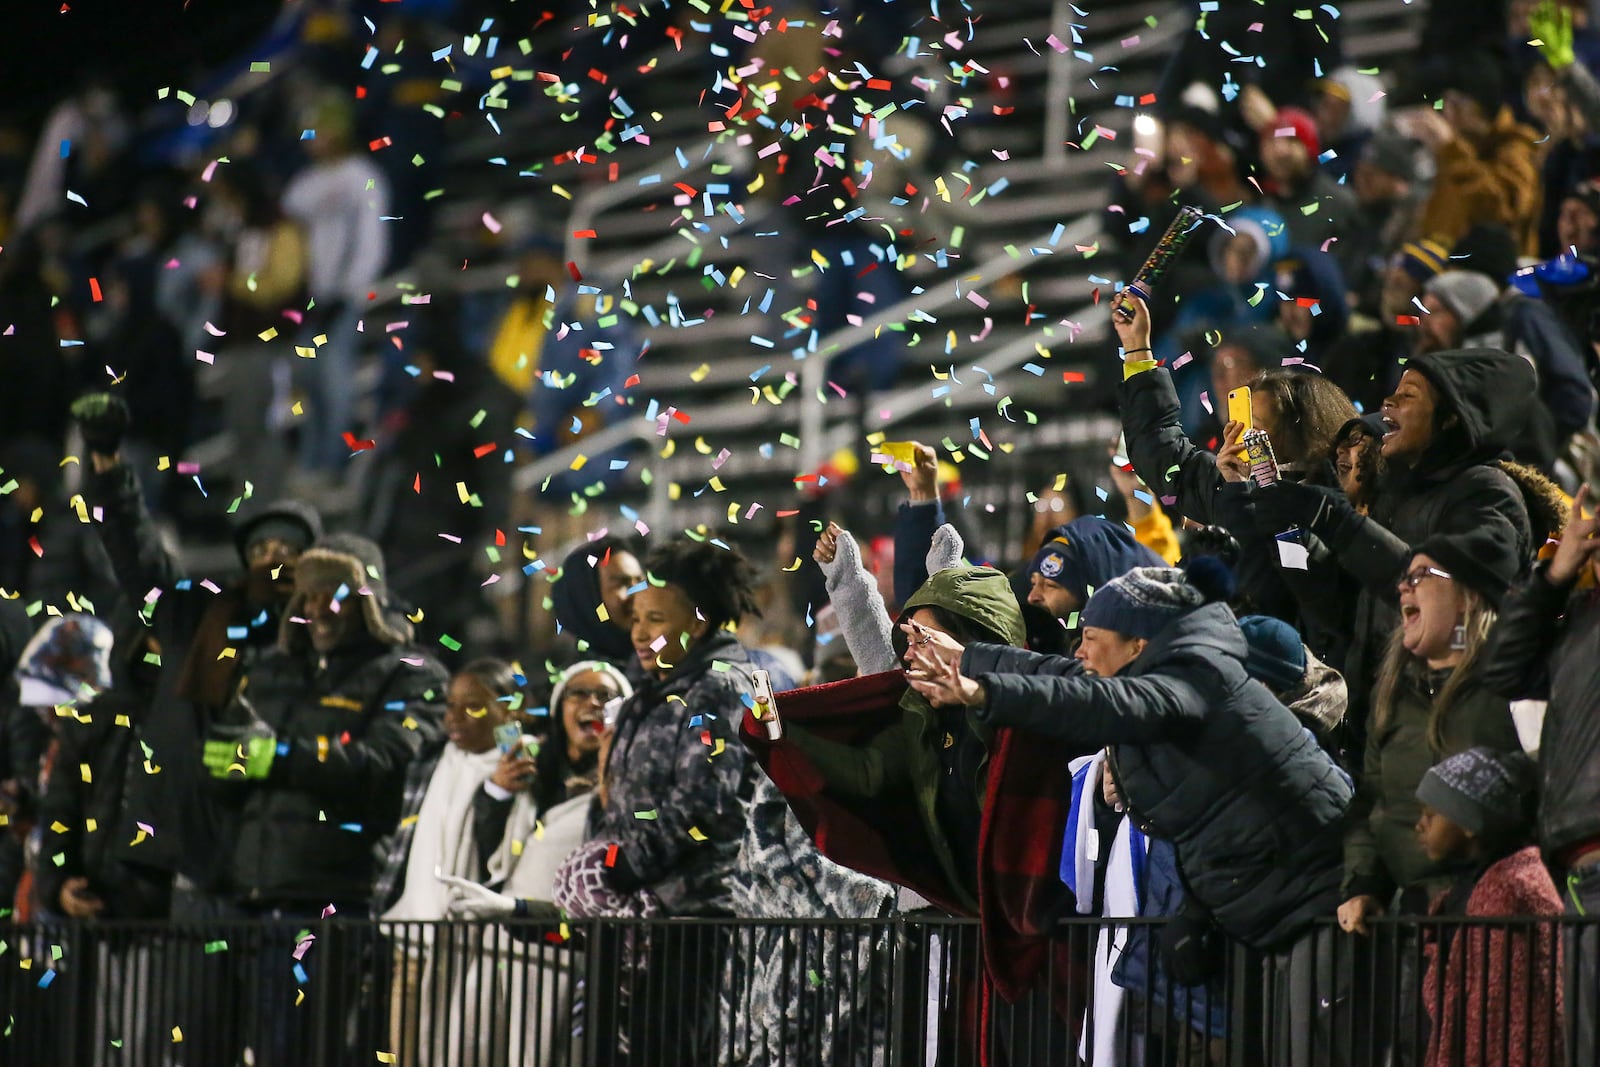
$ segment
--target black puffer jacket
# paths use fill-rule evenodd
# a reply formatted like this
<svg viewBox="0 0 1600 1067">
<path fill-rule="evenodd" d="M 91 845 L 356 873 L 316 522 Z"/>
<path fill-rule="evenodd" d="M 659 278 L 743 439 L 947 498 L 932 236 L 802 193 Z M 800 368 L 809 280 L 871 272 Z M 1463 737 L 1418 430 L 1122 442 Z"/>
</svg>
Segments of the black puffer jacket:
<svg viewBox="0 0 1600 1067">
<path fill-rule="evenodd" d="M 386 645 L 365 635 L 321 658 L 309 651 L 275 650 L 259 662 L 248 678 L 244 695 L 256 713 L 290 749 L 276 758 L 266 782 L 221 783 L 238 797 L 239 822 L 231 867 L 235 897 L 249 906 L 302 906 L 335 902 L 364 908 L 398 819 L 407 769 L 427 741 L 437 739 L 447 681 L 443 668 L 412 645 Z"/>
<path fill-rule="evenodd" d="M 1113 678 L 1087 676 L 1076 661 L 987 645 L 968 646 L 961 672 L 982 682 L 988 698 L 979 720 L 1062 738 L 1084 751 L 1111 745 L 1114 775 L 1128 809 L 1152 833 L 1173 841 L 1189 895 L 1211 913 L 1223 931 L 1246 944 L 1265 949 L 1291 941 L 1311 919 L 1331 914 L 1337 906 L 1341 871 L 1340 822 L 1352 796 L 1350 783 L 1292 713 L 1245 673 L 1246 642 L 1230 609 L 1211 602 L 1169 622 L 1133 663 Z"/>
<path fill-rule="evenodd" d="M 1547 699 L 1539 749 L 1541 780 L 1539 821 L 1541 845 L 1551 863 L 1564 863 L 1566 851 L 1600 838 L 1600 685 L 1600 590 L 1573 593 L 1571 588 L 1551 585 L 1542 566 L 1506 599 L 1484 655 L 1482 684 L 1506 699 Z"/>
<path fill-rule="evenodd" d="M 1341 565 L 1363 583 L 1355 618 L 1354 640 L 1344 668 L 1352 699 L 1352 713 L 1346 720 L 1365 729 L 1370 694 L 1385 643 L 1398 621 L 1396 584 L 1419 544 L 1434 534 L 1473 532 L 1505 542 L 1530 566 L 1535 550 L 1523 494 L 1514 481 L 1495 464 L 1523 428 L 1537 385 L 1532 367 L 1523 359 L 1496 350 L 1469 350 L 1416 356 L 1406 366 L 1427 378 L 1444 408 L 1456 414 L 1458 423 L 1436 434 L 1432 445 L 1411 469 L 1391 464 L 1389 483 L 1381 489 L 1368 517 L 1351 514 L 1323 536 Z"/>
</svg>

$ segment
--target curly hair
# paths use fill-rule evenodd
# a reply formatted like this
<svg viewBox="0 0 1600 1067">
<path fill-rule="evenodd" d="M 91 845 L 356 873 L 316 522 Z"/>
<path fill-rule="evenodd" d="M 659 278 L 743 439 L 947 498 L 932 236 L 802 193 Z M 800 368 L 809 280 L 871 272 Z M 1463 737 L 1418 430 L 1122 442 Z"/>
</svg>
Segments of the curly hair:
<svg viewBox="0 0 1600 1067">
<path fill-rule="evenodd" d="M 736 549 L 719 547 L 711 542 L 678 539 L 658 546 L 650 552 L 645 567 L 652 583 L 673 585 L 684 593 L 713 630 L 747 617 L 761 614 L 756 598 L 757 576 L 746 558 Z"/>
<path fill-rule="evenodd" d="M 1318 468 L 1331 461 L 1341 427 L 1359 414 L 1347 395 L 1335 384 L 1318 374 L 1288 370 L 1267 370 L 1258 374 L 1250 383 L 1252 391 L 1270 397 L 1277 416 L 1271 437 L 1279 465 L 1292 465 L 1303 470 Z"/>
</svg>

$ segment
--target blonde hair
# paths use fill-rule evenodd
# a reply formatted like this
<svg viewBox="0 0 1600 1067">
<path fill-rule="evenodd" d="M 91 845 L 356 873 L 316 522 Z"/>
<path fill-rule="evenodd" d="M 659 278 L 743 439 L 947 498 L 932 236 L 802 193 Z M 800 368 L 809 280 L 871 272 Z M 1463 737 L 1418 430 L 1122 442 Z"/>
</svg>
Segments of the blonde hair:
<svg viewBox="0 0 1600 1067">
<path fill-rule="evenodd" d="M 1473 677 L 1480 656 L 1497 616 L 1495 609 L 1476 592 L 1456 583 L 1454 587 L 1465 602 L 1463 624 L 1466 644 L 1461 660 L 1452 670 L 1443 687 L 1433 697 L 1426 730 L 1427 742 L 1436 754 L 1444 751 L 1444 728 L 1446 720 Z M 1426 669 L 1425 661 L 1406 650 L 1403 643 L 1403 625 L 1396 625 L 1378 673 L 1374 691 L 1373 732 L 1381 731 L 1388 724 L 1402 679 L 1409 673 L 1416 673 Z"/>
</svg>

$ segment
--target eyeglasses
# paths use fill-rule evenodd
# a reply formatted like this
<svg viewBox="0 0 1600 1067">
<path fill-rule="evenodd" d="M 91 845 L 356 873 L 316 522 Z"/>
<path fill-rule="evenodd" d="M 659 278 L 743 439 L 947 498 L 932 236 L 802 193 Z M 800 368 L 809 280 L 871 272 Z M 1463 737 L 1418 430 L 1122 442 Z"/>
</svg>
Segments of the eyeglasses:
<svg viewBox="0 0 1600 1067">
<path fill-rule="evenodd" d="M 1404 574 L 1399 583 L 1407 588 L 1414 589 L 1422 581 L 1429 577 L 1436 577 L 1452 581 L 1453 575 L 1432 566 L 1417 568 Z"/>
<path fill-rule="evenodd" d="M 563 694 L 563 699 L 574 699 L 581 702 L 592 700 L 602 704 L 608 703 L 621 695 L 614 689 L 596 689 L 572 687 L 565 690 Z"/>
</svg>

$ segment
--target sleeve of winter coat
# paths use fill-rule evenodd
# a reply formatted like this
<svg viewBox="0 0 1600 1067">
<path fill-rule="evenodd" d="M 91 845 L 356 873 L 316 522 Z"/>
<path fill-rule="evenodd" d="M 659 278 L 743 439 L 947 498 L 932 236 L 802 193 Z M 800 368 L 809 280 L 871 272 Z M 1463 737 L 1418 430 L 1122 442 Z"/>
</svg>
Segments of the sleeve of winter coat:
<svg viewBox="0 0 1600 1067">
<path fill-rule="evenodd" d="M 1123 426 L 1128 455 L 1136 472 L 1159 498 L 1176 497 L 1170 509 L 1174 517 L 1185 517 L 1204 524 L 1212 522 L 1212 498 L 1222 480 L 1217 470 L 1215 455 L 1196 446 L 1181 428 L 1181 407 L 1170 373 L 1162 367 L 1134 375 L 1120 385 Z"/>
<path fill-rule="evenodd" d="M 860 674 L 867 675 L 892 670 L 896 665 L 892 641 L 892 623 L 873 576 L 866 571 L 853 535 L 844 530 L 839 536 L 834 561 L 820 565 L 824 575 L 828 594 L 840 624 L 840 631 Z"/>
<path fill-rule="evenodd" d="M 1528 580 L 1506 597 L 1487 642 L 1479 670 L 1481 683 L 1490 691 L 1509 700 L 1548 698 L 1550 682 L 1548 659 L 1562 627 L 1562 611 L 1571 590 L 1553 585 L 1547 579 L 1547 565 L 1539 565 Z"/>
<path fill-rule="evenodd" d="M 77 746 L 63 739 L 52 765 L 46 788 L 37 808 L 37 820 L 43 831 L 40 861 L 34 865 L 36 898 L 52 910 L 60 911 L 60 891 L 67 879 L 83 875 L 82 840 L 85 816 L 84 803 L 86 787 L 79 767 L 81 753 Z M 88 729 L 74 723 L 66 728 L 74 732 Z M 114 832 L 114 828 L 102 827 L 100 832 Z M 20 714 L 19 709 L 11 709 L 11 715 Z M 58 833 L 53 829 L 58 826 L 63 829 Z"/>
<path fill-rule="evenodd" d="M 1378 730 L 1369 726 L 1366 738 L 1362 773 L 1357 780 L 1357 787 L 1350 807 L 1347 812 L 1344 839 L 1344 873 L 1342 899 L 1347 900 L 1358 895 L 1370 895 L 1387 904 L 1395 889 L 1393 881 L 1383 866 L 1371 828 L 1371 817 L 1379 802 L 1378 789 L 1381 773 L 1381 751 Z"/>
<path fill-rule="evenodd" d="M 1515 548 L 1521 536 L 1509 516 L 1525 512 L 1525 506 L 1515 487 L 1493 467 L 1473 467 L 1459 474 L 1454 482 L 1450 505 L 1442 510 L 1439 522 L 1429 534 L 1452 534 L 1473 531 L 1496 538 Z M 1391 604 L 1399 597 L 1396 586 L 1413 553 L 1414 548 L 1369 517 L 1356 515 L 1331 534 L 1328 541 L 1343 567 L 1357 578 L 1372 594 Z"/>
<path fill-rule="evenodd" d="M 852 746 L 819 737 L 802 727 L 786 725 L 787 736 L 809 759 L 829 788 L 852 797 L 870 799 L 881 795 L 891 789 L 907 785 L 911 782 L 909 752 L 914 740 L 903 719 L 879 733 L 866 746 Z"/>
<path fill-rule="evenodd" d="M 1011 727 L 1056 738 L 1085 750 L 1116 744 L 1144 744 L 1170 740 L 1201 721 L 1210 702 L 1205 693 L 1183 674 L 1169 673 L 1127 677 L 1098 678 L 1081 673 L 1074 675 L 983 674 L 977 678 L 986 691 L 985 705 L 974 713 L 978 723 L 993 727 Z"/>
<path fill-rule="evenodd" d="M 169 594 L 180 577 L 175 560 L 164 546 L 144 504 L 138 479 L 132 468 L 124 463 L 102 474 L 90 474 L 85 484 L 87 504 L 102 509 L 102 521 L 93 524 L 111 561 L 117 582 L 133 608 L 138 609 L 151 589 L 160 588 Z"/>
<path fill-rule="evenodd" d="M 1539 397 L 1549 411 L 1557 431 L 1565 438 L 1588 427 L 1595 413 L 1595 393 L 1586 372 L 1584 358 L 1572 333 L 1549 306 L 1540 301 L 1526 301 L 1519 308 L 1519 335 L 1536 359 L 1539 378 Z"/>
<path fill-rule="evenodd" d="M 1040 653 L 1017 647 L 976 642 L 966 647 L 961 662 L 961 672 L 971 679 L 983 674 L 1055 674 L 1071 676 L 1083 673 L 1081 664 L 1073 658 Z"/>
<path fill-rule="evenodd" d="M 942 504 L 936 500 L 930 502 L 901 504 L 897 510 L 894 531 L 894 594 L 898 603 L 903 604 L 925 583 L 928 577 L 925 560 L 936 531 L 944 522 Z"/>
<path fill-rule="evenodd" d="M 437 735 L 447 683 L 443 670 L 436 666 L 413 667 L 405 664 L 389 681 L 382 693 L 373 702 L 370 722 L 360 735 L 329 739 L 325 754 L 315 744 L 295 743 L 284 757 L 283 783 L 324 797 L 363 800 L 370 806 L 379 806 L 402 786 L 407 767 L 417 756 L 426 740 Z"/>
<path fill-rule="evenodd" d="M 1531 218 L 1536 212 L 1535 198 L 1540 188 L 1531 144 L 1515 138 L 1504 138 L 1492 159 L 1481 159 L 1473 148 L 1457 136 L 1440 147 L 1436 156 L 1436 175 L 1433 192 L 1423 212 L 1422 233 L 1455 239 L 1474 222 L 1504 222 Z"/>
<path fill-rule="evenodd" d="M 1582 115 L 1586 127 L 1591 130 L 1600 129 L 1600 83 L 1582 61 L 1572 63 L 1557 73 L 1558 80 L 1568 94 L 1569 99 Z"/>
<path fill-rule="evenodd" d="M 739 841 L 744 834 L 745 812 L 740 793 L 748 763 L 745 749 L 735 734 L 745 709 L 730 674 L 710 674 L 687 693 L 684 704 L 700 722 L 690 728 L 688 712 L 677 738 L 672 785 L 666 795 L 656 798 L 654 819 L 632 819 L 617 836 L 619 851 L 625 858 L 626 869 L 644 886 L 666 879 L 684 854 L 708 841 Z"/>
</svg>

